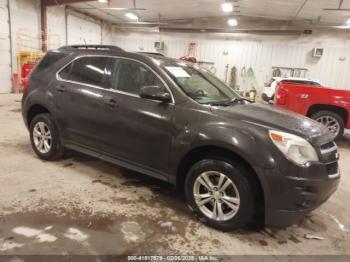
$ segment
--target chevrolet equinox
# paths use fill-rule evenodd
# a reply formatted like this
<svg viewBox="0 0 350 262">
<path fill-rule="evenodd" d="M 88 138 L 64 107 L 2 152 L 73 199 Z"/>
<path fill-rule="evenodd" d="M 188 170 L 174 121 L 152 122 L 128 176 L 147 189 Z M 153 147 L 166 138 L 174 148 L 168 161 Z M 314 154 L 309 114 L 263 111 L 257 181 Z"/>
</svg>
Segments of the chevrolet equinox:
<svg viewBox="0 0 350 262">
<path fill-rule="evenodd" d="M 29 85 L 24 92 L 22 102 L 23 118 L 29 130 L 32 147 L 38 157 L 44 160 L 53 160 L 62 156 L 65 149 L 78 151 L 171 183 L 184 192 L 189 207 L 202 222 L 217 229 L 227 231 L 245 226 L 260 214 L 266 225 L 285 226 L 295 223 L 307 213 L 319 206 L 334 193 L 338 185 L 340 176 L 337 147 L 330 132 L 318 123 L 300 115 L 270 106 L 252 103 L 242 97 L 209 72 L 189 63 L 155 54 L 127 52 L 115 46 L 67 46 L 47 53 L 30 75 Z"/>
</svg>

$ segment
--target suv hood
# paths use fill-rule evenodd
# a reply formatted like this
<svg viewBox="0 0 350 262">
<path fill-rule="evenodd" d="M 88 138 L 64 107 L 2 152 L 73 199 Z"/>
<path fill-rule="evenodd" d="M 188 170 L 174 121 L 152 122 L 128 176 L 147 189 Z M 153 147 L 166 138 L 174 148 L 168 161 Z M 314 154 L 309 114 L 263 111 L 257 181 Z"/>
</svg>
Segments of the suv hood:
<svg viewBox="0 0 350 262">
<path fill-rule="evenodd" d="M 235 105 L 224 107 L 215 107 L 218 114 L 225 117 L 242 121 L 250 124 L 262 126 L 262 125 L 268 128 L 284 131 L 303 137 L 310 141 L 317 137 L 326 136 L 331 140 L 331 135 L 327 128 L 320 124 L 310 119 L 299 114 L 272 106 L 253 104 L 247 104 L 243 105 Z"/>
</svg>

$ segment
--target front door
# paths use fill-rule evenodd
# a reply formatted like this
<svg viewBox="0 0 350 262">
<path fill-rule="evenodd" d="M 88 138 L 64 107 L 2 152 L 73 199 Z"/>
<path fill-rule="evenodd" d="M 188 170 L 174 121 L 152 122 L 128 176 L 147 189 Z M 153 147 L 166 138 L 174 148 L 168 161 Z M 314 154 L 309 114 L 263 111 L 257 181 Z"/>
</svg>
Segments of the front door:
<svg viewBox="0 0 350 262">
<path fill-rule="evenodd" d="M 106 148 L 110 153 L 124 160 L 159 173 L 167 173 L 168 169 L 168 160 L 172 137 L 174 105 L 173 103 L 164 103 L 157 101 L 140 98 L 138 94 L 142 86 L 153 85 L 159 86 L 165 89 L 165 83 L 153 72 L 151 68 L 144 64 L 133 60 L 121 58 L 114 58 L 111 64 L 110 90 L 104 90 L 104 99 L 106 104 L 105 113 L 104 134 L 109 143 L 109 148 Z"/>
</svg>

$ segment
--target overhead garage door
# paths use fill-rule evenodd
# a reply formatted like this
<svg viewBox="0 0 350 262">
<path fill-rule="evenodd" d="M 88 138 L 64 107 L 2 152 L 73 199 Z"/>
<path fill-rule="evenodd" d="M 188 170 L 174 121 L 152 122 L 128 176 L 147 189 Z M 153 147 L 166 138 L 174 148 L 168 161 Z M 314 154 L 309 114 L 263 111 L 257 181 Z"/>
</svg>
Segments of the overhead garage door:
<svg viewBox="0 0 350 262">
<path fill-rule="evenodd" d="M 6 0 L 0 0 L 0 93 L 11 93 L 11 62 L 10 45 L 9 22 L 7 2 Z"/>
<path fill-rule="evenodd" d="M 67 21 L 68 44 L 70 45 L 77 44 L 101 44 L 101 24 L 97 22 L 93 22 L 87 19 L 84 19 L 80 17 L 70 14 L 68 14 Z"/>
</svg>

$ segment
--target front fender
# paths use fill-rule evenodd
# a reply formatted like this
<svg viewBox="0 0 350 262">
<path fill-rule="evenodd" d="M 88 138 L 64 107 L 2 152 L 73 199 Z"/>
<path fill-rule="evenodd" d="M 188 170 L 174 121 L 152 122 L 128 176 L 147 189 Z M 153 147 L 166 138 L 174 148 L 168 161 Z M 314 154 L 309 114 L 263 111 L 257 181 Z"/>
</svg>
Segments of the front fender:
<svg viewBox="0 0 350 262">
<path fill-rule="evenodd" d="M 264 169 L 271 169 L 276 166 L 275 159 L 273 156 L 273 151 L 269 150 L 270 146 L 268 138 L 268 133 L 263 127 L 256 127 L 249 129 L 247 123 L 241 122 L 241 127 L 239 128 L 234 126 L 226 125 L 222 123 L 215 123 L 193 127 L 186 127 L 175 138 L 174 144 L 176 145 L 176 150 L 171 151 L 171 164 L 174 168 L 172 170 L 176 169 L 182 161 L 183 157 L 193 150 L 202 147 L 209 147 L 207 146 L 222 148 L 231 151 L 247 161 L 253 168 L 256 167 Z"/>
<path fill-rule="evenodd" d="M 240 127 L 231 126 L 218 123 L 214 125 L 198 126 L 198 128 L 186 128 L 176 137 L 177 141 L 175 142 L 177 150 L 171 152 L 170 157 L 170 162 L 172 166 L 173 173 L 169 180 L 177 185 L 178 175 L 182 176 L 185 174 L 177 174 L 178 168 L 183 160 L 191 151 L 205 147 L 218 147 L 230 151 L 246 161 L 255 172 L 261 185 L 263 192 L 266 206 L 266 200 L 270 198 L 270 186 L 266 175 L 273 171 L 277 166 L 276 161 L 278 158 L 278 151 L 272 143 L 269 138 L 267 129 L 261 126 L 249 126 L 251 125 L 242 121 L 239 123 Z"/>
</svg>

